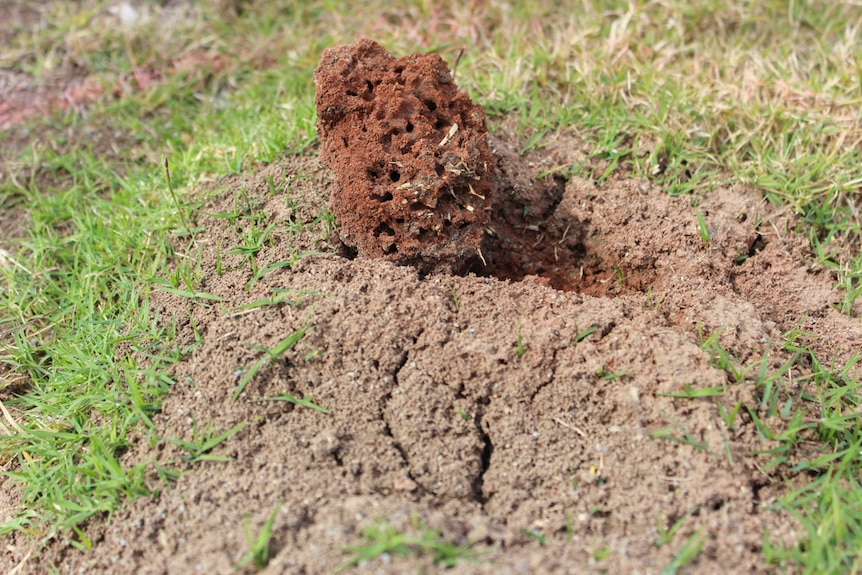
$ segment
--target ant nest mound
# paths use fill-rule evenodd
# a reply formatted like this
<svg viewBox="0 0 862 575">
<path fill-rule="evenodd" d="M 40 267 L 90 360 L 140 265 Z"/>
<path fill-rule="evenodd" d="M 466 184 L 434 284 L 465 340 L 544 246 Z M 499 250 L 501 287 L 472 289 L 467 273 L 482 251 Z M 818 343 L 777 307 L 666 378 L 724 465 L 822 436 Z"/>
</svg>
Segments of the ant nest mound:
<svg viewBox="0 0 862 575">
<path fill-rule="evenodd" d="M 423 272 L 459 272 L 469 258 L 477 255 L 490 214 L 493 161 L 486 140 L 487 130 L 485 112 L 456 86 L 446 62 L 439 56 L 415 54 L 397 59 L 376 43 L 363 38 L 350 45 L 326 49 L 314 74 L 322 163 L 332 169 L 337 179 L 329 205 L 339 222 L 340 240 L 362 256 L 381 258 L 403 265 L 414 265 Z"/>
</svg>

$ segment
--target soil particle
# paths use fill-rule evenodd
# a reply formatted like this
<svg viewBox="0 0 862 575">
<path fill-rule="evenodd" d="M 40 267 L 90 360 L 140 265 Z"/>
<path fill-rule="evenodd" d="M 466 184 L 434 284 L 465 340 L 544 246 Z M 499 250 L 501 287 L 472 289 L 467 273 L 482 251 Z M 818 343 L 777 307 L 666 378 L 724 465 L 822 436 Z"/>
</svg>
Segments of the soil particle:
<svg viewBox="0 0 862 575">
<path fill-rule="evenodd" d="M 360 256 L 381 258 L 398 263 L 415 265 L 423 272 L 463 270 L 466 257 L 476 255 L 489 217 L 493 163 L 486 141 L 486 122 L 483 110 L 455 85 L 446 62 L 439 56 L 415 54 L 397 59 L 373 41 L 361 39 L 350 45 L 326 49 L 314 74 L 322 162 L 335 172 L 337 183 L 328 202 L 339 221 L 342 242 L 357 249 Z"/>
</svg>

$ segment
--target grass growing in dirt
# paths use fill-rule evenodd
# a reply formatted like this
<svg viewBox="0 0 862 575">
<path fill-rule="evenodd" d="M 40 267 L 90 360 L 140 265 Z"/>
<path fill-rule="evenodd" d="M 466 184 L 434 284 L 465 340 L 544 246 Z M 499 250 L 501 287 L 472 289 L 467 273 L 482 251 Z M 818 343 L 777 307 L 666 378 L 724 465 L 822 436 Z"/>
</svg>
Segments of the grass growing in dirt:
<svg viewBox="0 0 862 575">
<path fill-rule="evenodd" d="M 33 28 L 13 31 L 0 57 L 0 68 L 30 77 L 39 86 L 70 86 L 56 114 L 9 130 L 0 137 L 0 207 L 27 218 L 22 237 L 0 237 L 0 333 L 5 431 L 0 443 L 8 471 L 22 485 L 21 509 L 0 531 L 24 530 L 41 537 L 72 528 L 82 548 L 90 544 L 80 525 L 92 516 L 113 511 L 124 499 L 148 495 L 163 487 L 146 481 L 147 461 L 130 466 L 119 463 L 133 429 L 154 430 L 150 419 L 171 387 L 170 366 L 191 350 L 175 346 L 171 328 L 157 328 L 147 303 L 150 289 L 179 289 L 207 305 L 193 253 L 174 252 L 194 234 L 187 223 L 197 206 L 189 200 L 191 186 L 305 149 L 314 142 L 312 71 L 323 48 L 367 34 L 397 52 L 437 50 L 453 64 L 463 47 L 455 77 L 491 115 L 514 114 L 527 151 L 568 127 L 593 147 L 588 163 L 558 169 L 602 180 L 616 171 L 649 178 L 672 194 L 701 194 L 718 184 L 745 183 L 800 214 L 821 265 L 833 269 L 844 295 L 840 311 L 852 314 L 861 291 L 860 218 L 855 197 L 862 183 L 859 122 L 862 8 L 849 4 L 674 0 L 669 2 L 602 2 L 555 8 L 488 3 L 371 2 L 359 9 L 346 2 L 272 2 L 216 8 L 181 3 L 170 9 L 147 4 L 121 25 L 107 2 L 47 2 Z M 710 394 L 731 428 L 741 412 L 751 415 L 763 437 L 777 442 L 768 474 L 810 474 L 810 482 L 787 492 L 781 503 L 798 516 L 808 533 L 795 549 L 764 546 L 767 561 L 796 564 L 809 573 L 860 569 L 862 502 L 858 381 L 848 376 L 851 365 L 837 365 L 808 351 L 801 334 L 790 334 L 776 345 L 791 359 L 775 371 L 766 361 L 742 367 L 712 337 L 703 343 L 732 386 L 742 383 L 741 372 L 757 373 L 757 403 L 725 405 L 718 390 Z M 791 366 L 806 374 L 806 392 L 790 398 L 780 382 Z M 253 255 L 268 235 L 265 228 L 222 249 Z M 197 459 L 208 457 L 206 447 L 225 434 L 211 436 L 189 451 Z M 683 422 L 672 422 L 666 437 L 687 441 Z M 699 548 L 695 539 L 680 549 L 678 568 Z M 265 563 L 264 544 L 256 539 L 251 560 Z M 170 160 L 171 182 L 165 177 L 165 157 Z M 519 332 L 516 344 L 521 356 L 525 348 Z"/>
<path fill-rule="evenodd" d="M 244 518 L 244 523 L 246 540 L 249 547 L 249 551 L 235 568 L 239 569 L 250 563 L 254 565 L 257 570 L 262 570 L 269 564 L 270 542 L 272 535 L 273 525 L 281 506 L 277 504 L 258 533 L 256 538 L 253 536 L 248 523 L 248 517 Z"/>
<path fill-rule="evenodd" d="M 460 562 L 478 560 L 477 552 L 471 550 L 469 544 L 458 545 L 445 541 L 439 532 L 421 524 L 415 517 L 410 532 L 400 532 L 390 525 L 382 521 L 375 523 L 364 529 L 362 534 L 363 544 L 344 549 L 345 553 L 353 556 L 341 566 L 341 570 L 375 559 L 383 555 L 408 557 L 412 555 L 417 557 L 430 556 L 433 563 L 445 566 L 452 566 Z"/>
</svg>

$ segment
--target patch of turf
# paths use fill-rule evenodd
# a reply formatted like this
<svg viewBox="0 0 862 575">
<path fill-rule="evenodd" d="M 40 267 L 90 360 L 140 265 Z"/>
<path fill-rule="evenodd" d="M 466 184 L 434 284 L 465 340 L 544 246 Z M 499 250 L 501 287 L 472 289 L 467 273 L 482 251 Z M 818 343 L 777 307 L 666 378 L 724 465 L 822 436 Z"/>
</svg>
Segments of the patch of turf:
<svg viewBox="0 0 862 575">
<path fill-rule="evenodd" d="M 701 346 L 712 354 L 714 366 L 726 372 L 729 386 L 752 384 L 756 391 L 756 400 L 752 405 L 740 401 L 725 406 L 719 393 L 680 393 L 679 397 L 713 397 L 725 424 L 731 429 L 742 411 L 752 421 L 768 448 L 748 455 L 764 455 L 768 459 L 760 466 L 764 471 L 789 480 L 801 474 L 810 479 L 801 487 L 792 487 L 771 507 L 785 509 L 796 517 L 806 532 L 794 548 L 775 547 L 770 541 L 768 532 L 764 537 L 764 554 L 767 561 L 779 565 L 795 564 L 808 573 L 837 573 L 851 571 L 858 566 L 862 514 L 857 511 L 862 503 L 862 489 L 858 479 L 862 470 L 862 419 L 859 414 L 862 384 L 848 373 L 862 357 L 856 354 L 844 365 L 823 365 L 804 342 L 810 335 L 793 330 L 787 333 L 780 351 L 767 349 L 760 358 L 747 365 L 739 365 L 732 353 L 718 344 L 718 332 L 704 339 Z M 662 437 L 698 446 L 698 442 L 677 423 L 672 423 L 682 432 L 676 435 L 674 428 L 659 431 Z M 733 466 L 733 458 L 729 451 L 725 454 Z M 782 356 L 779 362 L 772 356 Z"/>
</svg>

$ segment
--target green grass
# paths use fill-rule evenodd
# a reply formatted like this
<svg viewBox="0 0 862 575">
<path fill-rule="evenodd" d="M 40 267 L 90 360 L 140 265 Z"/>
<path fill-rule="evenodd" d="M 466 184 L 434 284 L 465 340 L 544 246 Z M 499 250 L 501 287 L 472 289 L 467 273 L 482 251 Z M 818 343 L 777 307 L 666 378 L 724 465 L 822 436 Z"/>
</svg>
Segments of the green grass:
<svg viewBox="0 0 862 575">
<path fill-rule="evenodd" d="M 222 433 L 217 433 L 208 423 L 203 430 L 198 430 L 197 422 L 193 421 L 192 440 L 188 441 L 177 439 L 171 439 L 171 442 L 187 452 L 182 458 L 187 465 L 193 464 L 203 461 L 231 461 L 229 457 L 210 454 L 210 451 L 245 427 L 245 423 L 241 423 Z"/>
<path fill-rule="evenodd" d="M 670 543 L 674 536 L 683 526 L 688 519 L 694 512 L 692 509 L 681 517 L 666 529 L 664 527 L 660 519 L 657 521 L 656 528 L 658 536 L 655 542 L 655 546 L 658 547 Z"/>
<path fill-rule="evenodd" d="M 255 401 L 285 401 L 295 405 L 309 408 L 325 414 L 330 414 L 330 411 L 316 404 L 311 397 L 302 398 L 298 398 L 288 393 L 283 393 L 280 395 L 261 399 Z"/>
<path fill-rule="evenodd" d="M 797 518 L 806 533 L 795 547 L 787 548 L 777 547 L 770 542 L 768 532 L 764 537 L 764 554 L 767 560 L 778 565 L 796 564 L 806 573 L 841 573 L 850 571 L 859 566 L 860 528 L 862 524 L 862 487 L 858 479 L 862 470 L 862 422 L 859 415 L 862 387 L 859 381 L 849 376 L 849 370 L 861 359 L 857 353 L 844 365 L 823 365 L 804 342 L 814 335 L 792 330 L 785 334 L 779 349 L 767 347 L 760 357 L 743 366 L 738 364 L 733 354 L 718 343 L 720 330 L 702 340 L 701 348 L 710 353 L 714 365 L 726 372 L 727 386 L 723 388 L 689 388 L 683 392 L 663 395 L 694 400 L 713 399 L 728 430 L 732 431 L 741 413 L 745 413 L 763 439 L 770 442 L 772 447 L 747 454 L 761 459 L 759 466 L 764 472 L 779 469 L 787 478 L 803 472 L 811 478 L 803 487 L 791 488 L 771 507 L 785 510 Z M 672 421 L 673 427 L 657 430 L 652 436 L 691 445 L 698 449 L 709 450 L 709 446 L 689 434 L 679 422 Z M 720 398 L 736 385 L 754 385 L 757 401 L 752 404 L 743 404 L 742 400 L 725 404 Z M 790 390 L 782 383 L 792 371 L 797 389 Z M 687 551 L 693 551 L 696 545 L 692 542 L 680 551 Z M 734 465 L 732 454 L 727 449 L 728 463 Z M 774 362 L 769 358 L 779 353 L 782 359 Z"/>
<path fill-rule="evenodd" d="M 520 359 L 523 357 L 526 351 L 522 335 L 520 323 L 519 321 L 515 321 L 515 326 L 517 333 L 515 345 L 517 357 Z"/>
<path fill-rule="evenodd" d="M 156 440 L 152 418 L 172 384 L 169 368 L 191 350 L 176 347 L 170 322 L 158 323 L 149 309 L 149 290 L 160 289 L 212 306 L 217 301 L 197 288 L 202 275 L 195 253 L 174 252 L 192 234 L 189 186 L 308 149 L 315 142 L 312 71 L 323 48 L 367 33 L 398 53 L 437 50 L 452 64 L 462 49 L 456 78 L 490 113 L 492 129 L 500 129 L 502 114 L 510 114 L 527 152 L 568 128 L 592 147 L 587 163 L 556 170 L 602 180 L 620 173 L 646 177 L 672 194 L 700 195 L 719 185 L 747 184 L 797 213 L 822 266 L 834 271 L 843 296 L 838 309 L 851 314 L 862 289 L 861 233 L 856 196 L 862 183 L 860 58 L 862 9 L 854 4 L 732 0 L 605 2 L 560 7 L 485 3 L 370 2 L 361 8 L 336 0 L 250 3 L 241 15 L 193 4 L 173 11 L 151 7 L 161 17 L 129 29 L 106 23 L 108 2 L 50 3 L 40 28 L 15 34 L 0 53 L 0 67 L 42 79 L 73 72 L 103 90 L 95 100 L 30 124 L 39 136 L 24 144 L 0 135 L 4 174 L 0 182 L 0 208 L 28 210 L 26 234 L 0 262 L 0 359 L 8 391 L 3 400 L 18 429 L 0 439 L 0 453 L 17 461 L 12 476 L 22 485 L 22 509 L 0 531 L 25 530 L 43 536 L 72 528 L 81 547 L 90 545 L 79 525 L 94 515 L 109 513 L 127 499 L 151 494 L 144 464 L 123 467 L 119 462 L 133 430 L 142 430 Z M 777 505 L 796 515 L 807 532 L 797 547 L 763 546 L 767 559 L 812 573 L 837 573 L 860 568 L 862 501 L 858 381 L 850 377 L 850 368 L 813 355 L 801 334 L 789 334 L 758 361 L 744 366 L 718 344 L 718 332 L 701 341 L 714 366 L 727 373 L 727 386 L 754 385 L 758 402 L 730 401 L 716 388 L 682 390 L 675 400 L 713 401 L 729 429 L 746 417 L 776 446 L 764 453 L 768 469 L 811 476 L 804 486 L 787 492 Z M 400 535 L 380 527 L 367 535 L 370 544 L 436 553 L 431 535 Z M 218 253 L 246 255 L 249 267 L 273 230 L 262 224 Z M 702 541 L 696 537 L 681 547 L 671 570 L 698 554 Z M 276 353 L 286 340 L 248 369 L 236 395 Z M 677 422 L 663 434 L 674 440 L 701 445 Z M 792 367 L 804 391 L 790 393 L 783 383 Z M 283 292 L 253 305 L 273 305 L 289 296 Z M 782 353 L 779 368 L 772 369 L 767 354 Z M 235 218 L 253 217 L 246 206 L 237 205 Z M 515 347 L 520 358 L 526 350 L 519 331 Z M 272 266 L 292 266 L 306 252 Z M 705 243 L 709 232 L 701 215 L 698 224 Z M 196 442 L 198 452 L 221 434 Z M 255 270 L 255 281 L 275 267 Z M 602 369 L 603 379 L 622 377 Z M 320 213 L 331 229 L 332 214 Z M 596 328 L 579 333 L 576 344 Z"/>
<path fill-rule="evenodd" d="M 400 532 L 386 522 L 377 522 L 363 529 L 362 536 L 365 544 L 348 547 L 342 551 L 353 556 L 340 567 L 339 571 L 373 560 L 383 555 L 404 557 L 413 556 L 430 556 L 434 564 L 446 567 L 455 565 L 460 562 L 477 560 L 478 556 L 469 544 L 456 545 L 443 539 L 441 533 L 422 524 L 414 516 L 412 528 L 409 532 Z"/>
<path fill-rule="evenodd" d="M 234 568 L 239 569 L 251 563 L 259 571 L 267 567 L 269 562 L 270 548 L 274 522 L 281 508 L 281 504 L 277 503 L 256 537 L 252 535 L 247 516 L 244 519 L 244 524 L 246 541 L 249 547 L 249 551 Z"/>
<path fill-rule="evenodd" d="M 710 233 L 707 224 L 703 215 L 699 209 L 696 210 L 696 215 L 698 223 L 698 228 L 699 234 L 705 245 L 709 248 L 710 242 Z"/>
<path fill-rule="evenodd" d="M 128 433 L 138 425 L 153 426 L 150 417 L 158 408 L 158 399 L 173 384 L 166 372 L 186 351 L 172 347 L 170 329 L 157 328 L 151 319 L 146 290 L 139 280 L 159 269 L 169 250 L 166 237 L 173 219 L 169 213 L 157 207 L 153 194 L 130 193 L 109 179 L 110 202 L 92 188 L 86 163 L 68 188 L 50 194 L 20 188 L 13 192 L 24 196 L 31 210 L 29 234 L 18 246 L 17 266 L 3 268 L 0 308 L 5 326 L 22 326 L 5 344 L 0 360 L 27 380 L 27 393 L 5 403 L 17 417 L 22 432 L 2 438 L 2 453 L 18 460 L 20 470 L 10 473 L 23 485 L 22 515 L 1 528 L 5 530 L 26 525 L 33 529 L 69 528 L 97 513 L 111 510 L 125 497 L 147 494 L 141 466 L 123 470 L 117 460 L 126 446 Z M 117 357 L 118 346 L 125 343 L 149 358 L 148 365 L 138 365 L 131 355 Z"/>
<path fill-rule="evenodd" d="M 660 571 L 660 575 L 675 575 L 679 569 L 685 566 L 694 560 L 700 552 L 704 543 L 706 542 L 707 536 L 703 535 L 699 532 L 695 532 L 681 545 L 672 561 Z"/>
<path fill-rule="evenodd" d="M 259 370 L 267 364 L 267 362 L 274 363 L 278 361 L 285 353 L 294 347 L 305 334 L 310 325 L 306 325 L 293 332 L 277 344 L 271 349 L 258 346 L 252 346 L 256 349 L 263 352 L 263 356 L 253 363 L 244 373 L 232 397 L 235 402 L 242 395 L 248 383 L 252 380 Z"/>
</svg>

